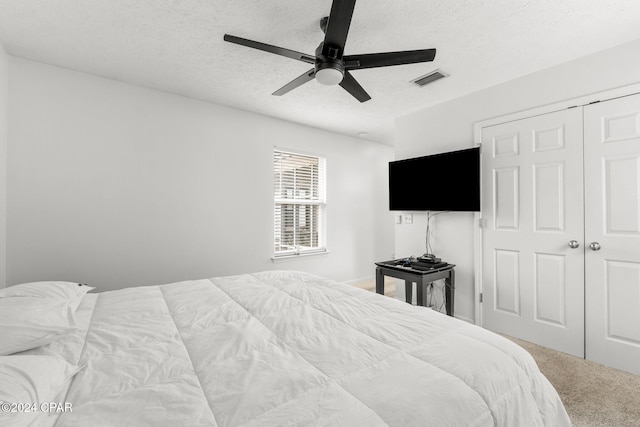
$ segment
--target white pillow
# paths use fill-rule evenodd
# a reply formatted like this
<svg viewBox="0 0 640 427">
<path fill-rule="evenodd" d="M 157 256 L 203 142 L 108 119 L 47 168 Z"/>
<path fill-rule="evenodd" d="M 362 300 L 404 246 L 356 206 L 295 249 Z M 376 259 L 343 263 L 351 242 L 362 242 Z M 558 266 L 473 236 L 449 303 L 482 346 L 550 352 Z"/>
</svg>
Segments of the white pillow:
<svg viewBox="0 0 640 427">
<path fill-rule="evenodd" d="M 78 372 L 79 368 L 68 363 L 62 359 L 54 356 L 39 356 L 18 355 L 0 357 L 0 402 L 5 402 L 10 409 L 18 410 L 17 404 L 21 404 L 21 412 L 10 412 L 0 411 L 0 425 L 23 426 L 33 426 L 40 425 L 45 417 L 49 415 L 46 409 L 41 411 L 40 404 L 54 401 L 54 400 L 66 382 Z M 31 405 L 26 409 L 24 403 L 35 404 L 35 411 L 25 412 L 25 409 L 32 410 Z M 10 404 L 16 404 L 15 408 Z"/>
<path fill-rule="evenodd" d="M 0 298 L 0 355 L 7 355 L 41 346 L 61 338 L 76 327 L 74 302 L 59 298 L 17 297 Z"/>
<path fill-rule="evenodd" d="M 0 290 L 0 298 L 19 296 L 26 296 L 47 298 L 52 297 L 67 299 L 75 299 L 83 296 L 89 291 L 95 288 L 85 285 L 71 282 L 55 281 L 42 281 L 38 282 L 24 283 L 8 287 Z"/>
</svg>

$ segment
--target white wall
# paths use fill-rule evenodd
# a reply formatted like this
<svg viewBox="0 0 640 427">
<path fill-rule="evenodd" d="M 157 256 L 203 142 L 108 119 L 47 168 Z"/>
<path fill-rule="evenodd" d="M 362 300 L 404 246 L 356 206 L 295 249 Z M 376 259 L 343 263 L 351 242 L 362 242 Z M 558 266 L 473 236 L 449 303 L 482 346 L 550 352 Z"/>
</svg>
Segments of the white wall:
<svg viewBox="0 0 640 427">
<path fill-rule="evenodd" d="M 640 40 L 536 73 L 399 118 L 396 122 L 396 158 L 399 159 L 469 147 L 473 146 L 473 123 L 486 119 L 574 98 L 593 93 L 640 82 Z M 458 316 L 467 320 L 474 319 L 474 263 L 473 246 L 474 222 L 472 213 L 456 213 L 437 216 L 432 220 L 435 230 L 433 242 L 434 252 L 450 262 L 456 264 L 456 311 Z M 418 214 L 414 216 L 414 224 L 396 226 L 396 252 L 398 256 L 408 256 L 424 252 L 424 228 L 426 224 L 426 215 Z"/>
<path fill-rule="evenodd" d="M 342 281 L 374 276 L 374 261 L 389 257 L 394 249 L 393 217 L 387 210 L 386 169 L 394 149 L 382 145 L 187 98 L 11 57 L 10 64 L 8 199 L 8 284 L 47 279 L 87 282 L 103 290 L 272 269 L 304 270 Z M 276 146 L 302 150 L 327 157 L 328 233 L 328 255 L 274 263 L 270 260 L 273 248 L 272 149 Z"/>
<path fill-rule="evenodd" d="M 6 229 L 7 207 L 7 143 L 8 121 L 7 115 L 8 97 L 8 56 L 0 44 L 0 288 L 6 287 Z"/>
</svg>

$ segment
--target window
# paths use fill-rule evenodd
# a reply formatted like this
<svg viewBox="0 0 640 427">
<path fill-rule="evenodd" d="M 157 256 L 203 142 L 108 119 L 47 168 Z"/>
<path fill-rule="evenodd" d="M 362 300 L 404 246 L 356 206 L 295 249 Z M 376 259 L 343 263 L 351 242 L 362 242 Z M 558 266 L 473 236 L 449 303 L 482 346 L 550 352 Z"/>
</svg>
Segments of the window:
<svg viewBox="0 0 640 427">
<path fill-rule="evenodd" d="M 304 155 L 275 149 L 274 156 L 274 252 L 276 257 L 318 252 L 325 252 L 325 211 L 326 207 L 325 188 L 325 159 L 309 155 Z"/>
</svg>

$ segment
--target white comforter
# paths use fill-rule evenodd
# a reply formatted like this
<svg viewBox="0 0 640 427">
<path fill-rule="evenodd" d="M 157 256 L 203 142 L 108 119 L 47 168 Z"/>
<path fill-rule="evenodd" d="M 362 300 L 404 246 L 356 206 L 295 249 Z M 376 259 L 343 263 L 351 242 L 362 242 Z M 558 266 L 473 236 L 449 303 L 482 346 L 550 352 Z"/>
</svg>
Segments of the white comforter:
<svg viewBox="0 0 640 427">
<path fill-rule="evenodd" d="M 433 311 L 305 273 L 278 271 L 127 289 L 85 296 L 79 317 L 86 319 L 86 339 L 82 346 L 77 339 L 59 350 L 71 361 L 85 366 L 75 377 L 64 400 L 73 404 L 73 412 L 60 414 L 56 426 L 283 426 L 287 425 L 368 426 L 508 426 L 571 425 L 559 397 L 527 352 L 501 336 Z"/>
</svg>

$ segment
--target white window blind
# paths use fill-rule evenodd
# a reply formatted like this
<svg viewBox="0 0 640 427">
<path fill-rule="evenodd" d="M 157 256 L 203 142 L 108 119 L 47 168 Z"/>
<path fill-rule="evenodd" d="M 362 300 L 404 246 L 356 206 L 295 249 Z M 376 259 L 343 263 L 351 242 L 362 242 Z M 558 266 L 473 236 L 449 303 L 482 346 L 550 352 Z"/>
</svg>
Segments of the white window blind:
<svg viewBox="0 0 640 427">
<path fill-rule="evenodd" d="M 325 190 L 325 159 L 319 157 L 294 153 L 275 149 L 274 154 L 274 251 L 275 257 L 326 251 L 325 244 L 325 209 L 326 205 Z"/>
</svg>

